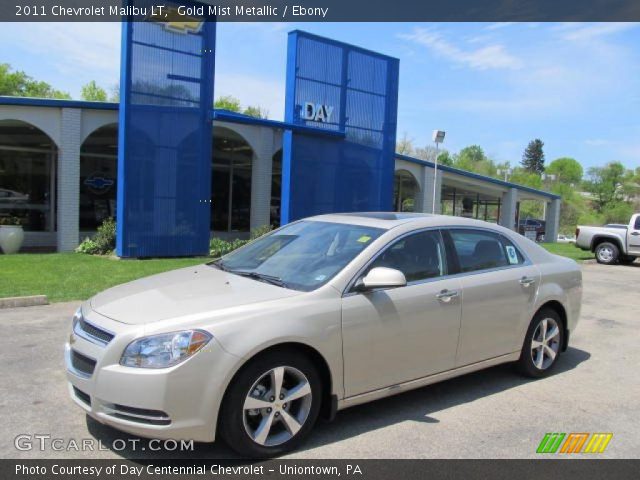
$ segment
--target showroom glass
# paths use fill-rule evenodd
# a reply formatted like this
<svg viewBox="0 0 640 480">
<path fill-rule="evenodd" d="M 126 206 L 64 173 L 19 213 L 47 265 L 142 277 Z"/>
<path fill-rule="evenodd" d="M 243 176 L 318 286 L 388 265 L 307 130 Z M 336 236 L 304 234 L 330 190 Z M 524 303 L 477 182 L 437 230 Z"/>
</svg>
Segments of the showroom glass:
<svg viewBox="0 0 640 480">
<path fill-rule="evenodd" d="M 487 231 L 467 229 L 462 229 L 458 230 L 450 230 L 449 232 L 453 241 L 462 272 L 469 272 L 481 270 L 498 268 L 516 265 L 524 263 L 524 259 L 516 247 L 507 239 L 504 236 Z"/>
<path fill-rule="evenodd" d="M 47 231 L 51 232 L 55 230 L 55 218 L 53 214 L 55 202 L 55 165 L 56 147 L 54 143 L 44 132 L 29 124 L 19 121 L 8 120 L 0 122 L 0 217 L 11 216 L 19 217 L 25 231 Z"/>
<path fill-rule="evenodd" d="M 445 274 L 445 257 L 440 235 L 438 231 L 425 231 L 409 235 L 397 241 L 380 254 L 368 268 L 367 272 L 374 268 L 381 267 L 393 268 L 402 271 L 406 278 L 407 282 L 418 281 L 441 276 Z"/>
<path fill-rule="evenodd" d="M 90 231 L 95 230 L 109 217 L 116 218 L 117 178 L 117 162 L 118 132 L 116 123 L 99 128 L 91 133 L 83 143 L 81 147 L 80 160 L 80 184 L 79 188 L 80 194 L 79 203 L 80 213 L 79 224 L 80 230 Z"/>
<path fill-rule="evenodd" d="M 310 221 L 301 221 L 289 225 L 246 246 L 225 256 L 219 264 L 223 268 L 232 272 L 246 273 L 250 272 L 280 279 L 287 288 L 305 291 L 310 291 L 319 287 L 331 279 L 373 241 L 383 233 L 383 229 L 355 225 Z"/>
</svg>

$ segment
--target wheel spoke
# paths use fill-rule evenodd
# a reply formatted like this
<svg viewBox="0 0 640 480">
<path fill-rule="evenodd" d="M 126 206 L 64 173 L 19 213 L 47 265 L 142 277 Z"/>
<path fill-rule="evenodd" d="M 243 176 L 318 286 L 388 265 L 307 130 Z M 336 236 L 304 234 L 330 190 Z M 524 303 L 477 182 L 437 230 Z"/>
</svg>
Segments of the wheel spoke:
<svg viewBox="0 0 640 480">
<path fill-rule="evenodd" d="M 547 335 L 546 341 L 548 342 L 550 340 L 554 338 L 559 335 L 559 328 L 556 326 L 558 325 L 554 325 L 551 330 Z"/>
<path fill-rule="evenodd" d="M 273 410 L 269 415 L 263 418 L 260 424 L 256 430 L 253 438 L 255 442 L 261 445 L 264 445 L 268 437 L 273 421 L 275 413 Z"/>
<path fill-rule="evenodd" d="M 276 399 L 278 399 L 281 393 L 284 375 L 285 369 L 284 367 L 277 367 L 271 371 L 272 387 L 273 393 Z"/>
<path fill-rule="evenodd" d="M 542 342 L 537 340 L 533 339 L 531 345 L 532 350 L 535 350 L 541 347 L 543 344 Z"/>
<path fill-rule="evenodd" d="M 555 359 L 556 353 L 552 348 L 547 345 L 544 345 L 544 349 L 547 355 L 552 361 Z"/>
<path fill-rule="evenodd" d="M 302 425 L 291 415 L 286 411 L 283 410 L 281 413 L 282 420 L 286 428 L 293 437 L 300 429 Z"/>
<path fill-rule="evenodd" d="M 297 399 L 304 397 L 311 394 L 311 388 L 309 382 L 302 382 L 292 389 L 288 391 L 283 401 L 286 402 L 290 402 Z"/>
<path fill-rule="evenodd" d="M 536 358 L 534 362 L 537 368 L 542 369 L 544 356 L 543 353 L 543 347 L 541 347 L 537 350 L 536 357 Z"/>
<path fill-rule="evenodd" d="M 265 408 L 272 407 L 271 403 L 264 400 L 249 396 L 247 396 L 245 400 L 244 406 L 244 410 L 252 410 Z"/>
<path fill-rule="evenodd" d="M 548 323 L 547 319 L 543 319 L 540 325 L 541 336 L 541 340 L 544 342 L 546 340 L 547 330 L 547 323 Z"/>
</svg>

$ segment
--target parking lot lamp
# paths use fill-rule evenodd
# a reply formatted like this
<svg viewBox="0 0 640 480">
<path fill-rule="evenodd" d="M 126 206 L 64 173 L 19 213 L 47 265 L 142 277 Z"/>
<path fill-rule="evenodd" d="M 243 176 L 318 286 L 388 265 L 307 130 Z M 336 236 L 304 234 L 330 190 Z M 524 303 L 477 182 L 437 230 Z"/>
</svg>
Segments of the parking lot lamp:
<svg viewBox="0 0 640 480">
<path fill-rule="evenodd" d="M 436 147 L 435 164 L 434 170 L 433 191 L 432 210 L 432 214 L 435 214 L 435 209 L 436 197 L 438 165 L 439 144 L 443 142 L 445 137 L 445 131 L 438 130 L 434 130 L 433 133 L 433 137 L 432 137 Z"/>
</svg>

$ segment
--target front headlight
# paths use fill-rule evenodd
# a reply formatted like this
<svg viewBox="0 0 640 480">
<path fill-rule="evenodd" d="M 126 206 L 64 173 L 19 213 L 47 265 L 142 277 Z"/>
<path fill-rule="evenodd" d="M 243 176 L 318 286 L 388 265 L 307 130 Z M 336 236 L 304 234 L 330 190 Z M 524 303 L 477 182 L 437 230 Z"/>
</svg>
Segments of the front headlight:
<svg viewBox="0 0 640 480">
<path fill-rule="evenodd" d="M 129 344 L 121 357 L 120 364 L 124 366 L 146 368 L 165 368 L 178 364 L 196 353 L 209 342 L 212 336 L 206 332 L 198 330 L 183 331 L 156 335 L 140 338 Z"/>
<path fill-rule="evenodd" d="M 79 307 L 73 316 L 72 321 L 72 330 L 76 331 L 75 330 L 76 326 L 78 323 L 82 318 L 82 312 L 81 307 Z"/>
</svg>

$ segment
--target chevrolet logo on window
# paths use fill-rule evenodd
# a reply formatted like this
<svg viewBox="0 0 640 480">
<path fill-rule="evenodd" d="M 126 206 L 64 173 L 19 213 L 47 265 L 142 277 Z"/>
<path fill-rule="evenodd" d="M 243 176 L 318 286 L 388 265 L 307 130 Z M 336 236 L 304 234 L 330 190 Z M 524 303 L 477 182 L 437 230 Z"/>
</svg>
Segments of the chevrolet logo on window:
<svg viewBox="0 0 640 480">
<path fill-rule="evenodd" d="M 204 23 L 203 19 L 181 13 L 177 7 L 170 7 L 162 12 L 162 16 L 158 15 L 149 15 L 148 20 L 162 23 L 166 31 L 167 30 L 176 33 L 184 34 L 193 33 L 199 33 Z"/>
</svg>

